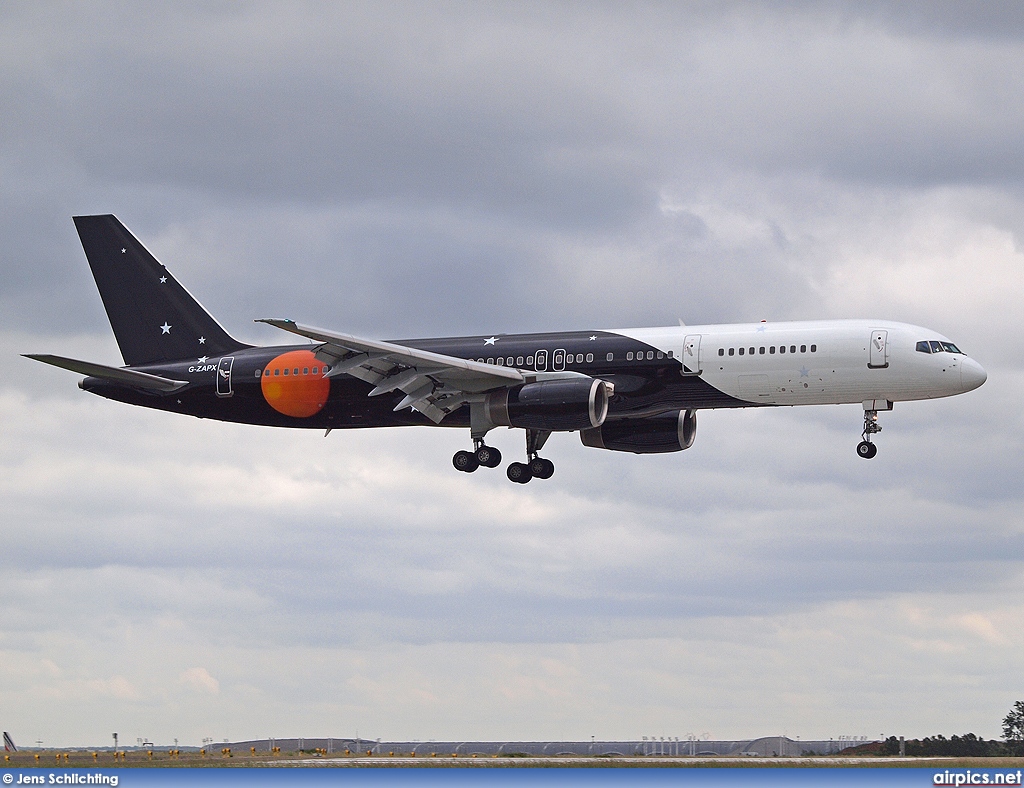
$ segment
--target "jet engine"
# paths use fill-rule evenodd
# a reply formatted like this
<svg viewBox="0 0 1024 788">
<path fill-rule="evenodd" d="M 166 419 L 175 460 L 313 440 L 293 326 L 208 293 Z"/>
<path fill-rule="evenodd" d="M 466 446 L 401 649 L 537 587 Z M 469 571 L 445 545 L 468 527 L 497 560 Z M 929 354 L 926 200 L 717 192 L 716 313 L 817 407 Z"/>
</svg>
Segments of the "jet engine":
<svg viewBox="0 0 1024 788">
<path fill-rule="evenodd" d="M 609 398 L 613 391 L 611 384 L 592 378 L 583 377 L 522 384 L 488 394 L 485 401 L 487 415 L 490 421 L 497 425 L 549 431 L 574 431 L 601 427 L 607 417 Z"/>
<path fill-rule="evenodd" d="M 628 419 L 609 422 L 597 427 L 580 430 L 581 442 L 589 447 L 643 454 L 675 452 L 689 448 L 694 442 L 697 427 L 695 410 L 682 410 L 642 419 Z"/>
</svg>

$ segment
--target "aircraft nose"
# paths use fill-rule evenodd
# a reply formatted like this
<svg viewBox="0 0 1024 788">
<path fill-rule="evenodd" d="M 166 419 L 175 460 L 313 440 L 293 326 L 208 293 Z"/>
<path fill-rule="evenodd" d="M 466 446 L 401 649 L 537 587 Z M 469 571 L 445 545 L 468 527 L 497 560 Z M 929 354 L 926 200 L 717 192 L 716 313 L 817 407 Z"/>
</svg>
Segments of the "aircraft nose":
<svg viewBox="0 0 1024 788">
<path fill-rule="evenodd" d="M 976 389 L 982 385 L 987 379 L 987 374 L 981 365 L 972 359 L 965 359 L 961 365 L 961 385 L 964 392 Z"/>
</svg>

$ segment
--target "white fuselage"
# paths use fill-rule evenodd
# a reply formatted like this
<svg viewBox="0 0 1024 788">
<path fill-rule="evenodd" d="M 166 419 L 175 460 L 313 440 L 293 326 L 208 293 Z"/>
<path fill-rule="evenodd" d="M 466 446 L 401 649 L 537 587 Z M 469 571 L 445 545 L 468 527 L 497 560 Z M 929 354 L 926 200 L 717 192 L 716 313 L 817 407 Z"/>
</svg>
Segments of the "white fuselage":
<svg viewBox="0 0 1024 788">
<path fill-rule="evenodd" d="M 945 397 L 969 391 L 983 384 L 987 376 L 982 366 L 959 351 L 924 352 L 917 350 L 919 342 L 929 342 L 955 346 L 945 337 L 929 329 L 903 323 L 880 320 L 827 320 L 817 321 L 690 326 L 618 330 L 612 331 L 648 344 L 683 361 L 690 372 L 699 373 L 707 384 L 736 399 L 764 405 L 798 405 L 879 402 L 879 409 L 886 409 L 884 403 Z"/>
</svg>

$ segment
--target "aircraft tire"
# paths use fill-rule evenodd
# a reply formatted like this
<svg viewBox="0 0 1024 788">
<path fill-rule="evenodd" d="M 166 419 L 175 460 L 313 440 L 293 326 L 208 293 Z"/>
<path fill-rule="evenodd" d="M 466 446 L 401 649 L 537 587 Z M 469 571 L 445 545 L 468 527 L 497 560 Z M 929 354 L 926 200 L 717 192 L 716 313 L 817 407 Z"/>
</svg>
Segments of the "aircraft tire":
<svg viewBox="0 0 1024 788">
<path fill-rule="evenodd" d="M 867 441 L 863 441 L 857 445 L 857 452 L 859 456 L 865 459 L 872 459 L 877 453 L 877 446 L 874 444 Z"/>
<path fill-rule="evenodd" d="M 479 464 L 484 467 L 490 468 L 494 468 L 500 465 L 502 457 L 500 451 L 496 448 L 483 445 L 476 450 L 475 456 Z"/>
<path fill-rule="evenodd" d="M 471 473 L 478 469 L 480 464 L 475 454 L 464 450 L 459 450 L 453 457 L 453 466 L 458 470 L 464 472 Z"/>
<path fill-rule="evenodd" d="M 541 479 L 549 479 L 554 473 L 555 467 L 553 462 L 547 459 L 536 457 L 530 462 L 529 467 L 533 477 Z"/>
<path fill-rule="evenodd" d="M 518 462 L 509 463 L 507 470 L 507 477 L 512 481 L 516 483 L 523 484 L 528 483 L 533 477 L 529 466 Z"/>
</svg>

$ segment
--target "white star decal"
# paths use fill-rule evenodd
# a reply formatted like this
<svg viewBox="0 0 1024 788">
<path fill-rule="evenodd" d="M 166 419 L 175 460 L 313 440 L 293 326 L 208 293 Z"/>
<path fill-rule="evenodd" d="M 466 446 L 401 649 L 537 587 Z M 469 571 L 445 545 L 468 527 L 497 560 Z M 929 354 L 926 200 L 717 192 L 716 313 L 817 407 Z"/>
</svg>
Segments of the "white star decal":
<svg viewBox="0 0 1024 788">
<path fill-rule="evenodd" d="M 121 251 L 122 254 L 125 254 L 126 252 L 126 248 L 122 248 Z"/>
<path fill-rule="evenodd" d="M 595 341 L 597 340 L 597 336 L 595 335 L 593 335 L 589 337 L 590 342 L 591 341 Z"/>
<path fill-rule="evenodd" d="M 167 279 L 167 277 L 166 276 L 162 276 L 159 280 L 161 284 L 166 283 Z"/>
<path fill-rule="evenodd" d="M 160 327 L 162 331 L 162 334 L 169 334 L 172 326 L 170 325 L 165 321 L 165 323 L 161 326 Z"/>
<path fill-rule="evenodd" d="M 497 342 L 497 338 L 493 336 L 485 340 L 485 345 L 493 345 Z"/>
<path fill-rule="evenodd" d="M 205 356 L 198 358 L 198 363 L 204 363 L 207 361 L 207 357 Z"/>
<path fill-rule="evenodd" d="M 200 337 L 198 340 L 199 344 L 205 344 L 206 340 L 205 337 Z"/>
</svg>

